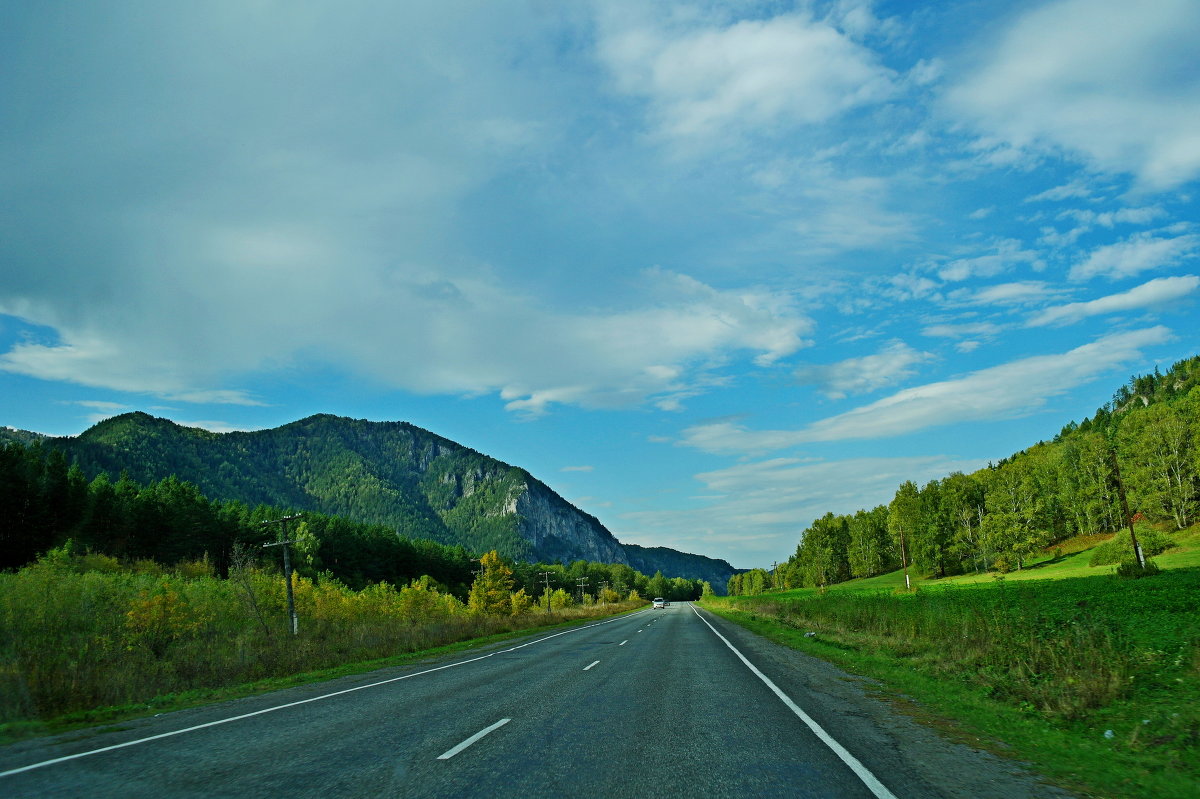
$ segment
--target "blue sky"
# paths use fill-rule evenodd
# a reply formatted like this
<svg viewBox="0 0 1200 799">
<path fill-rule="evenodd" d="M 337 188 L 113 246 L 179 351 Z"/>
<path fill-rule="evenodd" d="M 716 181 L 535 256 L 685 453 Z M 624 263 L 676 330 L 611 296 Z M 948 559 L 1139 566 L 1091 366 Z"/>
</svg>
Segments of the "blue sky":
<svg viewBox="0 0 1200 799">
<path fill-rule="evenodd" d="M 1100 0 L 932 2 L 239 2 L 5 3 L 0 40 L 0 425 L 73 436 L 104 417 L 134 409 L 219 431 L 265 429 L 317 412 L 413 423 L 529 470 L 629 542 L 709 554 L 748 568 L 787 558 L 813 517 L 888 502 L 898 484 L 982 467 L 1093 413 L 1126 378 L 1198 353 L 1200 141 L 1200 5 L 1191 0 Z"/>
</svg>

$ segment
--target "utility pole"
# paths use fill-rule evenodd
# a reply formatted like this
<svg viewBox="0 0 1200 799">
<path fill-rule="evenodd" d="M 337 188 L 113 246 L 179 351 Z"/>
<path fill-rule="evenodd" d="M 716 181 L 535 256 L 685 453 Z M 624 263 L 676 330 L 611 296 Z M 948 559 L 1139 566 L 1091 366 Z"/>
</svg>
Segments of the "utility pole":
<svg viewBox="0 0 1200 799">
<path fill-rule="evenodd" d="M 544 593 L 547 601 L 546 610 L 547 614 L 550 614 L 551 610 L 551 599 L 549 589 L 549 579 L 553 572 L 540 572 L 539 576 L 543 578 L 544 584 Z"/>
<path fill-rule="evenodd" d="M 582 603 L 583 590 L 586 585 L 589 581 L 588 578 L 578 578 L 576 582 L 577 582 L 577 602 Z"/>
<path fill-rule="evenodd" d="M 1146 568 L 1146 563 L 1143 551 L 1137 539 L 1118 463 L 1115 450 L 1110 447 L 1109 452 L 1109 457 L 1113 475 L 1122 505 L 1123 515 L 1131 536 L 1131 542 L 1137 559 L 1142 569 Z"/>
<path fill-rule="evenodd" d="M 771 570 L 771 576 L 772 588 L 775 589 L 779 588 L 778 581 L 777 573 L 778 561 L 773 562 Z"/>
<path fill-rule="evenodd" d="M 292 578 L 292 570 L 289 549 L 289 545 L 295 541 L 288 538 L 288 522 L 300 518 L 304 514 L 298 513 L 275 520 L 260 523 L 264 527 L 270 525 L 277 524 L 281 525 L 280 538 L 277 542 L 263 544 L 263 548 L 282 546 L 288 611 L 290 619 L 291 631 L 294 636 L 298 635 L 298 618 L 295 608 Z"/>
</svg>

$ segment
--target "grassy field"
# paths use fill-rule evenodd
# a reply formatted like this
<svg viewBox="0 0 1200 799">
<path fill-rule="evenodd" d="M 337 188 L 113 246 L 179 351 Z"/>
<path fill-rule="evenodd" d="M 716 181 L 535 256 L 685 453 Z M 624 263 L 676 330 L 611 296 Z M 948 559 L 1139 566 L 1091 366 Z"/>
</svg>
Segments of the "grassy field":
<svg viewBox="0 0 1200 799">
<path fill-rule="evenodd" d="M 1114 575 L 1115 566 L 1088 567 L 1091 550 L 1104 539 L 1068 541 L 1019 572 L 916 581 L 914 592 L 904 592 L 901 572 L 845 583 L 822 591 L 812 589 L 708 600 L 711 609 L 775 640 L 882 681 L 884 694 L 902 709 L 938 724 L 966 742 L 1028 761 L 1054 781 L 1087 795 L 1110 797 L 1195 797 L 1200 781 L 1200 568 L 1197 529 L 1171 536 L 1180 546 L 1155 558 L 1163 573 L 1138 580 Z"/>
</svg>

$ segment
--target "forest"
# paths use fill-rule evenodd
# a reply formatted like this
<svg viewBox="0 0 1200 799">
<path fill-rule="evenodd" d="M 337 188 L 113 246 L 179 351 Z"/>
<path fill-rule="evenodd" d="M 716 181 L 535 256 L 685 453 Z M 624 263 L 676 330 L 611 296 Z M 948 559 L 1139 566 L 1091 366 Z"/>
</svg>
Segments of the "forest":
<svg viewBox="0 0 1200 799">
<path fill-rule="evenodd" d="M 12 442 L 0 445 L 0 516 L 6 521 L 0 530 L 0 569 L 11 570 L 30 564 L 52 549 L 65 547 L 76 554 L 91 552 L 131 564 L 144 562 L 166 566 L 200 560 L 209 563 L 216 576 L 228 577 L 237 545 L 252 550 L 259 565 L 278 569 L 279 551 L 261 546 L 278 538 L 279 526 L 266 524 L 294 512 L 290 509 L 208 499 L 194 484 L 171 477 L 140 484 L 125 474 L 113 482 L 104 471 L 89 481 L 79 463 L 69 462 L 64 452 L 39 442 Z M 384 581 L 396 587 L 426 577 L 443 590 L 466 602 L 485 550 L 472 551 L 462 546 L 400 536 L 391 526 L 353 521 L 339 516 L 308 512 L 291 527 L 297 574 L 309 579 L 331 578 L 356 591 Z M 569 563 L 532 563 L 501 557 L 512 574 L 513 589 L 540 598 L 545 591 L 559 591 L 579 602 L 607 591 L 624 598 L 632 591 L 643 597 L 663 596 L 679 600 L 698 598 L 706 585 L 703 581 L 643 574 L 628 566 L 575 560 Z"/>
<path fill-rule="evenodd" d="M 771 573 L 760 568 L 731 577 L 728 587 L 730 595 L 755 595 L 772 588 L 819 587 L 898 570 L 937 577 L 973 572 L 1021 570 L 1032 554 L 1076 535 L 1106 535 L 1132 527 L 1146 556 L 1171 546 L 1169 531 L 1194 525 L 1200 512 L 1200 362 L 1200 355 L 1176 363 L 1167 371 L 1132 377 L 1092 417 L 1066 425 L 1056 436 L 971 474 L 956 472 L 921 486 L 905 480 L 888 504 L 841 515 L 829 512 L 805 528 L 795 554 Z M 1098 556 L 1114 563 L 1123 556 L 1119 545 L 1100 549 Z M 1132 558 L 1129 531 L 1119 538 Z"/>
</svg>

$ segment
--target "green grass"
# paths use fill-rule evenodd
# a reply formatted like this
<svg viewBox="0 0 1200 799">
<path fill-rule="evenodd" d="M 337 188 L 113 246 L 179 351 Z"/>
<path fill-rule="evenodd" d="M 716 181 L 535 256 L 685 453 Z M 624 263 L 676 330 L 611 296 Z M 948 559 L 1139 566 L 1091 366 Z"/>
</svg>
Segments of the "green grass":
<svg viewBox="0 0 1200 799">
<path fill-rule="evenodd" d="M 1200 534 L 1193 528 L 1172 535 L 1178 546 L 1152 559 L 1164 570 L 1158 575 L 1132 581 L 1114 576 L 1115 566 L 1088 567 L 1091 549 L 1109 536 L 1063 542 L 1016 573 L 914 580 L 914 591 L 906 593 L 901 572 L 829 587 L 709 600 L 712 610 L 784 644 L 881 681 L 884 694 L 903 708 L 973 744 L 1028 761 L 1055 782 L 1090 795 L 1122 797 L 1192 797 L 1200 784 L 1200 613 Z"/>
<path fill-rule="evenodd" d="M 963 674 L 956 678 L 931 672 L 913 663 L 915 658 L 864 645 L 847 645 L 840 637 L 822 633 L 807 639 L 802 629 L 786 626 L 765 615 L 731 609 L 721 603 L 708 603 L 709 609 L 777 642 L 834 663 L 851 672 L 880 681 L 879 695 L 900 710 L 938 728 L 950 739 L 1029 763 L 1053 782 L 1084 795 L 1108 797 L 1154 797 L 1186 799 L 1194 798 L 1198 779 L 1196 763 L 1196 708 L 1200 703 L 1195 674 L 1185 687 L 1144 691 L 1073 721 L 1050 718 L 1030 709 L 995 700 Z"/>
</svg>

